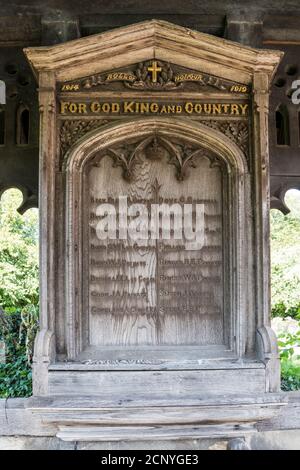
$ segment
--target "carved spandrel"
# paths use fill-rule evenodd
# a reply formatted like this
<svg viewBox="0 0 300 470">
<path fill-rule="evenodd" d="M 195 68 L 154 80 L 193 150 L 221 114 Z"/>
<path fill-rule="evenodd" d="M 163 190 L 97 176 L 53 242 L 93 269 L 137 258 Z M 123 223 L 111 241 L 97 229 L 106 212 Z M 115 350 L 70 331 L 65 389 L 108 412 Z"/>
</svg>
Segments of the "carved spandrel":
<svg viewBox="0 0 300 470">
<path fill-rule="evenodd" d="M 209 127 L 210 127 L 219 131 L 227 136 L 230 140 L 234 141 L 237 145 L 243 152 L 246 157 L 250 156 L 249 155 L 249 122 L 245 121 L 207 120 L 201 122 Z"/>
<path fill-rule="evenodd" d="M 60 129 L 60 169 L 62 166 L 64 157 L 70 147 L 74 144 L 82 137 L 87 133 L 108 123 L 110 121 L 103 119 L 96 119 L 94 120 L 89 120 L 85 121 L 77 120 L 67 120 L 62 123 Z"/>
</svg>

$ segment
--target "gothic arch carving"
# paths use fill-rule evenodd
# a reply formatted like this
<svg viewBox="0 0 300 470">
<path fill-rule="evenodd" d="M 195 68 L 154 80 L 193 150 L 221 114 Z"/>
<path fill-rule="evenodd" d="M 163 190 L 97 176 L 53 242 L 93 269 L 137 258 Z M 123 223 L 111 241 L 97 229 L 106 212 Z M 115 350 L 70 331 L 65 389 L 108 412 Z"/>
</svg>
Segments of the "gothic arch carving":
<svg viewBox="0 0 300 470">
<path fill-rule="evenodd" d="M 80 139 L 93 130 L 98 129 L 109 123 L 115 122 L 113 119 L 103 119 L 81 120 L 75 119 L 73 120 L 66 120 L 61 123 L 60 130 L 60 158 L 59 167 L 61 168 L 65 161 L 66 154 Z M 242 151 L 247 159 L 249 159 L 249 135 L 248 122 L 244 120 L 237 121 L 233 120 L 224 121 L 224 120 L 219 121 L 217 120 L 205 119 L 207 120 L 197 121 L 204 125 L 219 131 L 235 143 Z"/>
<path fill-rule="evenodd" d="M 155 130 L 150 136 L 130 142 L 122 142 L 121 144 L 104 149 L 100 154 L 97 153 L 91 163 L 95 160 L 96 167 L 98 159 L 107 154 L 112 158 L 114 166 L 119 166 L 122 168 L 123 178 L 129 182 L 133 180 L 134 176 L 134 169 L 136 164 L 139 160 L 140 155 L 144 153 L 149 160 L 160 160 L 165 153 L 169 163 L 175 167 L 175 175 L 178 181 L 183 181 L 188 175 L 190 169 L 196 167 L 196 159 L 203 156 L 209 160 L 211 166 L 222 165 L 222 163 L 212 151 L 193 145 L 189 145 L 179 139 L 175 140 L 159 136 Z"/>
<path fill-rule="evenodd" d="M 241 150 L 236 144 L 220 131 L 209 127 L 199 122 L 192 122 L 186 119 L 180 118 L 145 118 L 141 119 L 119 122 L 115 122 L 96 129 L 83 136 L 65 155 L 63 168 L 68 172 L 72 172 L 76 169 L 82 171 L 85 165 L 89 159 L 94 157 L 97 152 L 101 152 L 108 147 L 108 141 L 110 147 L 114 147 L 124 140 L 125 137 L 130 135 L 135 138 L 146 139 L 155 135 L 162 140 L 167 137 L 173 136 L 175 139 L 179 136 L 184 140 L 196 146 L 204 148 L 218 156 L 228 167 L 229 173 L 234 169 L 241 175 L 249 173 L 245 156 Z"/>
<path fill-rule="evenodd" d="M 84 323 L 80 306 L 82 301 L 79 297 L 81 279 L 83 254 L 81 250 L 84 235 L 82 231 L 84 196 L 82 188 L 86 169 L 90 164 L 96 164 L 103 153 L 110 155 L 118 166 L 122 167 L 124 177 L 129 180 L 132 175 L 132 166 L 139 151 L 147 152 L 148 147 L 155 146 L 168 153 L 170 163 L 174 165 L 174 174 L 179 180 L 186 177 L 192 168 L 194 158 L 201 156 L 209 159 L 211 165 L 221 165 L 224 182 L 224 203 L 226 207 L 226 231 L 228 262 L 226 269 L 234 279 L 235 287 L 230 296 L 230 306 L 226 309 L 231 317 L 229 321 L 233 326 L 234 348 L 238 355 L 243 355 L 246 350 L 241 328 L 245 321 L 247 301 L 247 289 L 243 282 L 242 272 L 248 264 L 246 225 L 248 216 L 247 209 L 250 199 L 250 184 L 247 161 L 243 153 L 233 141 L 219 131 L 202 124 L 185 119 L 145 118 L 105 125 L 99 129 L 95 129 L 84 136 L 66 154 L 63 169 L 66 175 L 66 215 L 65 223 L 67 228 L 66 241 L 67 258 L 66 271 L 66 309 L 69 325 L 67 342 L 68 358 L 74 360 L 82 349 L 82 335 L 75 335 L 76 325 Z"/>
</svg>

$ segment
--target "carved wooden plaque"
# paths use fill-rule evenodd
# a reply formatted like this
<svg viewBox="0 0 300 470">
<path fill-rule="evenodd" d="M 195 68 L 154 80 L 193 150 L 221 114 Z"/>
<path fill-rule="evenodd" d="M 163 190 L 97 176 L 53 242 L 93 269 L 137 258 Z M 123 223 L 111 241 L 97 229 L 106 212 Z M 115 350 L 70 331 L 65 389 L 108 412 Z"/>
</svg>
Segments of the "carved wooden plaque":
<svg viewBox="0 0 300 470">
<path fill-rule="evenodd" d="M 40 329 L 35 343 L 34 364 L 34 395 L 96 395 L 116 400 L 118 404 L 137 398 L 142 408 L 154 397 L 194 398 L 202 392 L 216 394 L 278 391 L 280 375 L 277 346 L 269 321 L 269 219 L 268 111 L 268 90 L 282 53 L 246 47 L 158 20 L 151 20 L 56 46 L 43 48 L 28 48 L 25 52 L 38 80 L 41 127 L 40 137 L 41 289 Z"/>
<path fill-rule="evenodd" d="M 200 345 L 223 344 L 223 229 L 222 168 L 216 158 L 207 150 L 189 147 L 182 142 L 158 140 L 154 137 L 142 142 L 128 143 L 111 148 L 94 158 L 87 171 L 84 194 L 88 228 L 84 242 L 86 249 L 84 272 L 88 273 L 85 283 L 89 324 L 90 345 Z"/>
</svg>

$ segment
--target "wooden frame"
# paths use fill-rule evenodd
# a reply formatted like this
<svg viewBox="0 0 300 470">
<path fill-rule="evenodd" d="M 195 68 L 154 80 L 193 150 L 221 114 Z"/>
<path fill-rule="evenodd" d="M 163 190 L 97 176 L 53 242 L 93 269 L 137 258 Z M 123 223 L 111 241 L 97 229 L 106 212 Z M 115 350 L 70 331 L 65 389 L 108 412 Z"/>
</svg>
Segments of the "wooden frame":
<svg viewBox="0 0 300 470">
<path fill-rule="evenodd" d="M 249 263 L 245 246 L 240 245 L 239 240 L 247 240 L 247 233 L 245 229 L 248 217 L 244 210 L 250 200 L 249 188 L 247 184 L 249 177 L 246 160 L 239 148 L 222 134 L 205 126 L 182 119 L 146 118 L 127 122 L 109 125 L 99 131 L 93 132 L 71 150 L 67 159 L 66 172 L 66 226 L 70 228 L 66 239 L 67 261 L 66 295 L 67 301 L 65 310 L 68 314 L 67 321 L 68 327 L 68 358 L 75 359 L 82 348 L 82 319 L 80 314 L 83 310 L 82 305 L 78 292 L 82 291 L 81 266 L 81 261 L 85 256 L 82 252 L 82 180 L 84 176 L 84 167 L 91 156 L 108 146 L 124 139 L 128 136 L 141 136 L 145 137 L 155 131 L 157 135 L 176 136 L 182 136 L 188 141 L 196 142 L 205 148 L 213 150 L 220 158 L 224 160 L 227 167 L 228 189 L 226 200 L 234 200 L 233 206 L 228 214 L 229 222 L 227 233 L 231 233 L 230 254 L 230 278 L 234 279 L 234 285 L 235 299 L 232 291 L 228 307 L 230 322 L 234 326 L 229 343 L 238 356 L 242 356 L 245 351 L 244 338 L 240 337 L 241 333 L 241 327 L 245 322 L 245 305 L 249 303 L 247 286 L 244 282 L 242 270 L 246 270 Z M 246 221 L 238 226 L 237 221 Z M 233 337 L 238 338 L 234 346 Z M 75 334 L 75 324 L 79 325 Z"/>
<path fill-rule="evenodd" d="M 228 201 L 232 201 L 230 231 L 232 268 L 231 305 L 233 309 L 233 320 L 232 338 L 236 338 L 236 350 L 240 358 L 257 351 L 259 359 L 265 364 L 266 374 L 265 391 L 277 390 L 279 386 L 279 365 L 276 341 L 270 329 L 269 234 L 268 98 L 269 86 L 282 53 L 274 51 L 256 50 L 161 21 L 152 20 L 52 47 L 26 49 L 25 52 L 39 81 L 41 121 L 40 146 L 40 207 L 41 251 L 40 256 L 41 302 L 40 331 L 36 338 L 34 364 L 34 394 L 48 394 L 48 366 L 66 355 L 70 359 L 74 359 L 80 350 L 81 336 L 77 334 L 79 317 L 74 302 L 77 274 L 81 269 L 73 249 L 80 250 L 80 239 L 74 239 L 74 233 L 79 233 L 78 226 L 81 220 L 75 217 L 75 193 L 79 190 L 85 158 L 100 148 L 121 138 L 121 133 L 147 134 L 150 125 L 159 126 L 160 132 L 176 132 L 188 140 L 193 140 L 206 147 L 211 146 L 220 158 L 227 159 L 230 191 Z M 57 83 L 76 79 L 152 59 L 157 59 L 186 67 L 227 80 L 237 77 L 239 83 L 247 85 L 252 91 L 252 96 L 248 93 L 251 113 L 249 148 L 248 160 L 242 150 L 220 131 L 213 129 L 193 118 L 141 118 L 127 122 L 122 118 L 118 122 L 88 133 L 72 146 L 64 157 L 66 174 L 60 164 L 60 144 L 58 134 L 61 117 L 57 108 Z M 218 91 L 209 95 L 211 99 L 228 99 L 228 93 Z M 64 236 L 67 232 L 68 264 L 66 278 L 64 262 L 65 252 Z M 62 196 L 65 183 L 68 188 L 65 219 L 62 211 L 64 202 Z M 235 94 L 230 96 L 234 102 L 245 99 L 245 95 Z M 208 95 L 200 91 L 195 95 L 199 100 Z M 67 310 L 64 301 L 64 284 L 67 292 Z M 148 91 L 144 96 L 150 100 L 152 95 Z M 104 96 L 110 93 L 105 91 L 99 94 Z M 85 92 L 77 97 L 88 96 Z M 64 346 L 67 337 L 67 352 Z"/>
</svg>

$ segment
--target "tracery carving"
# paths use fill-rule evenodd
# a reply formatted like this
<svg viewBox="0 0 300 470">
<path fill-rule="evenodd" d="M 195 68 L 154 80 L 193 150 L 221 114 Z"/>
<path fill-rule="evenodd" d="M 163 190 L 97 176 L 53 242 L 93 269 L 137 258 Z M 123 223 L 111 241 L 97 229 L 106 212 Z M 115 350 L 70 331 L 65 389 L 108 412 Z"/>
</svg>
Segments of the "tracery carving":
<svg viewBox="0 0 300 470">
<path fill-rule="evenodd" d="M 82 137 L 90 131 L 100 127 L 112 121 L 107 119 L 96 119 L 92 120 L 64 120 L 60 129 L 60 150 L 61 160 L 72 145 L 73 145 Z M 230 140 L 234 141 L 247 157 L 249 153 L 249 134 L 248 123 L 247 121 L 223 120 L 200 120 L 201 123 L 219 131 L 226 135 Z M 156 145 L 159 143 L 152 141 L 152 145 Z M 149 155 L 150 146 L 147 150 Z M 156 154 L 152 151 L 152 155 Z"/>
<path fill-rule="evenodd" d="M 209 158 L 211 167 L 222 164 L 216 155 L 209 150 L 199 147 L 193 146 L 189 144 L 163 137 L 155 133 L 150 136 L 139 141 L 130 143 L 126 142 L 106 149 L 96 155 L 91 163 L 97 166 L 101 165 L 101 158 L 105 155 L 111 156 L 114 162 L 114 166 L 120 166 L 123 170 L 123 176 L 125 180 L 130 181 L 134 178 L 134 166 L 139 160 L 142 153 L 150 160 L 159 160 L 166 156 L 169 164 L 174 165 L 176 178 L 180 181 L 184 180 L 188 176 L 190 168 L 195 168 L 197 164 L 197 158 L 202 157 Z"/>
</svg>

